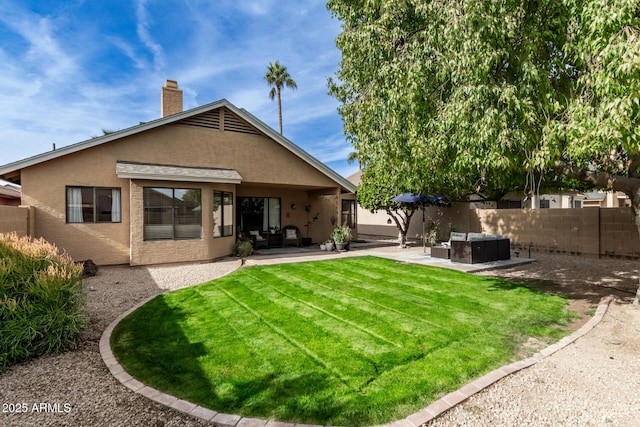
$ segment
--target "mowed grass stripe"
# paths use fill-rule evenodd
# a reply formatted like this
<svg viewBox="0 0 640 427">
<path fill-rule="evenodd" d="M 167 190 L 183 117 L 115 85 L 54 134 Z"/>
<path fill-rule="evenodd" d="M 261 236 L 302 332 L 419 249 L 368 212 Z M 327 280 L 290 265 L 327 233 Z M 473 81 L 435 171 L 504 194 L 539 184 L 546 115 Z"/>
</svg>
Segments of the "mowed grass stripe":
<svg viewBox="0 0 640 427">
<path fill-rule="evenodd" d="M 397 337 L 399 333 L 405 335 L 402 331 L 390 324 L 385 325 L 385 330 L 381 331 L 375 330 L 379 320 L 368 313 L 355 309 L 346 309 L 343 293 L 334 294 L 318 293 L 318 287 L 299 279 L 294 282 L 289 281 L 287 275 L 280 275 L 277 271 L 269 272 L 252 269 L 249 273 L 257 280 L 261 277 L 269 277 L 278 281 L 277 285 L 270 285 L 260 291 L 272 296 L 274 292 L 286 297 L 282 303 L 287 304 L 287 300 L 296 303 L 296 307 L 306 306 L 343 324 L 342 326 L 350 326 L 377 340 L 398 348 L 403 346 L 396 341 L 386 336 Z M 319 318 L 326 317 L 321 315 L 314 316 L 309 312 L 310 317 Z M 304 285 L 312 285 L 307 287 Z"/>
<path fill-rule="evenodd" d="M 318 276 L 318 266 L 314 264 L 312 268 L 307 269 L 308 265 L 301 265 L 302 270 L 294 284 L 288 283 L 289 275 L 284 271 L 269 266 L 268 270 L 269 274 L 277 279 L 279 287 L 291 286 L 294 290 L 299 287 L 297 295 L 305 294 L 305 298 L 315 298 L 316 303 L 334 311 L 333 302 L 340 307 L 350 306 L 349 311 L 340 314 L 347 315 L 356 322 L 367 324 L 366 328 L 375 330 L 388 336 L 395 337 L 395 342 L 400 342 L 411 351 L 406 356 L 408 360 L 417 353 L 422 354 L 444 346 L 460 333 L 471 332 L 478 320 L 461 319 L 460 313 L 454 318 L 445 308 L 437 307 L 431 308 L 432 313 L 439 313 L 438 317 L 442 319 L 444 325 L 433 328 L 433 322 L 429 322 L 421 327 L 415 327 L 415 320 L 407 319 L 407 314 L 399 310 L 380 310 L 380 306 L 363 306 L 363 300 L 349 298 L 345 292 L 329 285 L 323 285 L 321 279 L 325 276 Z M 404 311 L 411 310 L 418 310 L 405 300 L 397 303 Z M 386 293 L 381 295 L 380 299 L 389 302 L 394 296 Z M 263 269 L 251 267 L 252 274 L 266 274 Z M 367 289 L 366 294 L 371 296 L 372 290 L 377 287 L 372 285 Z M 326 327 L 326 322 L 319 326 Z M 408 325 L 403 329 L 402 324 Z M 399 317 L 395 313 L 402 313 Z"/>
<path fill-rule="evenodd" d="M 514 358 L 518 347 L 529 335 L 545 341 L 567 334 L 555 326 L 569 320 L 562 298 L 537 293 L 517 284 L 406 265 L 383 259 L 343 259 L 339 260 L 246 268 L 216 281 L 167 294 L 142 307 L 118 325 L 112 336 L 114 353 L 125 369 L 145 383 L 163 385 L 157 388 L 220 412 L 304 424 L 327 425 L 381 425 L 410 415 L 442 395 Z M 457 283 L 449 295 L 447 277 Z M 506 308 L 493 309 L 496 300 Z M 468 301 L 477 301 L 476 312 Z"/>
<path fill-rule="evenodd" d="M 350 379 L 343 375 L 342 372 L 324 361 L 320 356 L 316 354 L 309 348 L 300 342 L 299 342 L 288 333 L 286 331 L 265 319 L 262 315 L 237 298 L 230 292 L 219 286 L 217 288 L 222 292 L 226 294 L 230 299 L 252 315 L 273 332 L 280 336 L 286 341 L 301 351 L 319 365 L 335 374 L 342 382 L 348 385 Z"/>
<path fill-rule="evenodd" d="M 300 282 L 300 286 L 308 286 L 314 288 L 323 288 L 329 291 L 340 291 L 344 297 L 342 301 L 351 305 L 359 307 L 359 309 L 388 322 L 402 328 L 404 332 L 415 333 L 415 321 L 426 326 L 441 329 L 446 329 L 445 325 L 438 322 L 431 321 L 423 316 L 415 315 L 407 312 L 407 306 L 404 301 L 400 301 L 398 309 L 388 302 L 395 300 L 386 295 L 382 295 L 377 301 L 370 298 L 375 295 L 370 289 L 354 286 L 354 283 L 344 284 L 340 282 L 333 282 L 334 286 L 330 286 L 326 284 L 327 276 L 316 269 L 308 271 L 306 275 L 307 280 Z"/>
<path fill-rule="evenodd" d="M 479 298 L 483 293 L 470 292 L 469 286 L 474 286 L 474 292 L 479 289 L 486 290 L 486 286 L 478 288 L 478 282 L 489 281 L 489 279 L 481 278 L 475 278 L 470 282 L 470 275 L 449 270 L 419 265 L 415 266 L 415 271 L 423 273 L 419 275 L 414 273 L 401 274 L 402 264 L 395 261 L 391 261 L 391 270 L 397 271 L 397 275 L 392 275 L 386 282 L 387 288 L 392 287 L 396 292 L 399 288 L 405 294 L 412 298 L 438 305 L 448 310 L 452 307 L 456 307 L 456 311 L 464 310 L 467 314 L 479 317 L 500 307 L 502 303 L 494 304 L 493 298 Z M 353 267 L 360 266 L 359 272 L 374 270 L 378 267 L 379 259 L 371 257 L 353 257 Z M 440 279 L 435 279 L 440 275 L 446 277 L 447 281 Z M 344 274 L 339 274 L 340 278 L 345 279 Z M 370 283 L 362 279 L 362 283 Z"/>
<path fill-rule="evenodd" d="M 318 328 L 314 323 L 297 313 L 264 296 L 253 287 L 266 285 L 256 280 L 242 270 L 234 277 L 232 286 L 229 286 L 230 279 L 224 278 L 202 286 L 206 288 L 214 287 L 220 291 L 225 291 L 234 302 L 243 307 L 263 323 L 267 327 L 287 340 L 325 368 L 335 372 L 343 382 L 353 388 L 359 387 L 363 381 L 368 381 L 376 372 L 376 362 L 350 346 L 348 341 L 342 336 L 325 329 Z M 349 360 L 348 364 L 343 363 L 345 358 Z"/>
<path fill-rule="evenodd" d="M 424 316 L 425 311 L 434 314 L 429 316 L 430 322 L 444 329 L 449 329 L 453 323 L 459 322 L 463 323 L 483 321 L 481 317 L 467 310 L 452 310 L 450 306 L 439 302 L 436 294 L 409 292 L 399 286 L 392 286 L 388 283 L 372 283 L 363 279 L 360 273 L 351 269 L 350 275 L 333 273 L 330 266 L 321 265 L 314 269 L 314 274 L 318 274 L 317 278 L 330 276 L 334 279 L 330 282 L 325 281 L 325 285 L 335 289 L 348 289 L 348 292 L 361 296 L 365 299 L 373 300 L 379 304 L 390 307 L 398 311 L 407 313 L 414 316 Z"/>
<path fill-rule="evenodd" d="M 369 317 L 358 316 L 359 310 L 352 306 L 345 306 L 339 300 L 335 301 L 323 295 L 319 295 L 299 288 L 301 274 L 292 279 L 291 275 L 279 276 L 272 265 L 265 269 L 261 267 L 253 267 L 242 270 L 253 282 L 249 286 L 255 291 L 264 293 L 265 297 L 274 302 L 293 309 L 299 314 L 307 318 L 322 330 L 339 338 L 349 346 L 349 350 L 358 354 L 364 361 L 368 361 L 375 371 L 375 376 L 368 376 L 369 381 L 390 367 L 413 359 L 427 351 L 426 347 L 442 347 L 445 340 L 432 338 L 426 341 L 425 345 L 419 345 L 420 341 L 389 324 L 385 326 L 394 328 L 389 335 L 397 337 L 394 341 L 388 339 L 371 331 L 372 324 L 380 324 L 380 317 Z M 288 291 L 297 292 L 302 292 L 303 296 L 314 303 L 301 303 L 300 294 L 295 298 L 279 290 L 279 288 L 286 287 Z M 341 316 L 332 314 L 329 310 L 335 309 L 333 303 L 346 309 L 340 312 Z M 343 319 L 344 315 L 349 315 L 354 321 Z M 341 357 L 350 357 L 344 351 Z M 403 340 L 397 340 L 399 334 Z M 362 332 L 365 336 L 357 332 Z"/>
<path fill-rule="evenodd" d="M 298 361 L 295 369 L 312 369 L 317 364 L 316 360 L 310 360 L 311 366 L 306 362 L 305 353 L 298 346 L 292 345 L 290 341 L 273 331 L 258 317 L 237 303 L 224 292 L 218 292 L 225 299 L 211 298 L 217 293 L 209 291 L 203 293 L 201 288 L 194 288 L 195 292 L 202 296 L 203 300 L 201 307 L 203 313 L 210 317 L 213 313 L 217 321 L 207 325 L 203 325 L 201 338 L 211 346 L 212 351 L 218 352 L 224 355 L 231 355 L 236 352 L 246 352 L 265 362 L 257 364 L 268 370 L 279 371 L 292 368 L 292 360 Z M 233 365 L 224 367 L 226 373 L 238 366 Z M 275 349 L 267 353 L 263 351 L 265 346 Z M 232 335 L 225 334 L 224 331 L 232 331 Z"/>
<path fill-rule="evenodd" d="M 437 301 L 441 304 L 446 304 L 451 301 L 457 302 L 459 298 L 469 301 L 468 305 L 475 312 L 475 305 L 480 304 L 488 310 L 506 308 L 502 301 L 497 301 L 488 293 L 470 293 L 470 286 L 476 289 L 480 285 L 482 289 L 489 290 L 495 283 L 505 283 L 500 279 L 485 277 L 478 280 L 478 276 L 473 276 L 466 273 L 434 266 L 416 265 L 411 269 L 404 268 L 407 264 L 397 261 L 392 261 L 391 269 L 395 271 L 397 275 L 391 276 L 388 282 L 402 286 L 415 288 L 422 292 L 427 292 L 431 295 L 438 295 Z M 370 272 L 378 270 L 383 271 L 387 270 L 387 264 L 380 264 L 380 259 L 373 257 L 355 257 L 353 261 L 353 267 L 360 267 L 360 271 Z"/>
<path fill-rule="evenodd" d="M 443 325 L 433 326 L 435 322 L 423 322 L 417 315 L 408 320 L 406 314 L 397 315 L 401 310 L 389 309 L 387 305 L 381 311 L 381 305 L 373 305 L 364 299 L 350 297 L 346 286 L 339 289 L 323 284 L 323 277 L 317 275 L 316 270 L 304 265 L 303 279 L 298 279 L 295 284 L 291 284 L 292 289 L 299 288 L 297 295 L 301 295 L 306 291 L 308 295 L 317 297 L 315 301 L 325 307 L 335 302 L 342 310 L 341 315 L 347 316 L 355 322 L 365 324 L 367 328 L 387 337 L 392 337 L 394 342 L 398 342 L 411 347 L 417 342 L 421 346 L 420 352 L 424 353 L 440 347 L 449 340 L 451 327 L 457 330 L 467 327 L 463 324 L 451 319 L 447 328 Z M 276 269 L 269 268 L 273 274 L 281 278 L 278 286 L 283 287 L 288 286 L 286 274 Z M 393 297 L 387 294 L 380 296 L 381 300 L 389 301 Z M 450 317 L 449 313 L 443 313 L 442 318 Z M 372 292 L 370 290 L 362 293 L 370 296 Z M 402 303 L 402 309 L 407 310 L 406 303 Z M 419 319 L 420 326 L 416 326 L 416 319 Z M 349 310 L 343 310 L 349 306 Z"/>
</svg>

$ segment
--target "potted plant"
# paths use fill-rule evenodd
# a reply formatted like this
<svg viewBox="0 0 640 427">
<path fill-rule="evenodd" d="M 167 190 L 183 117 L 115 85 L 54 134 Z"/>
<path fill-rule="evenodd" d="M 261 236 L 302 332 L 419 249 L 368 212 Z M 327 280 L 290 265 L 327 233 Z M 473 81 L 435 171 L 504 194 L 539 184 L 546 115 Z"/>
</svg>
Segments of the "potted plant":
<svg viewBox="0 0 640 427">
<path fill-rule="evenodd" d="M 334 247 L 334 243 L 332 239 L 329 239 L 324 242 L 326 247 L 326 250 L 329 251 L 333 251 Z"/>
<path fill-rule="evenodd" d="M 333 229 L 332 233 L 332 237 L 335 243 L 336 249 L 337 250 L 339 251 L 344 250 L 345 242 L 345 237 L 343 229 L 343 227 L 337 226 Z"/>
<path fill-rule="evenodd" d="M 278 232 L 279 228 L 276 226 L 272 226 L 270 227 L 269 228 L 269 229 L 272 235 L 273 234 L 274 234 Z"/>
<path fill-rule="evenodd" d="M 342 229 L 342 233 L 344 237 L 345 245 L 344 249 L 349 251 L 350 247 L 350 243 L 353 237 L 352 236 L 352 232 L 350 227 L 346 225 L 341 227 Z"/>
<path fill-rule="evenodd" d="M 301 242 L 303 246 L 310 246 L 312 242 L 312 240 L 309 236 L 309 228 L 314 222 L 318 220 L 319 216 L 319 212 L 315 214 L 312 218 L 309 217 L 311 210 L 312 205 L 305 205 L 304 209 L 306 213 L 307 219 L 307 221 L 305 225 L 306 229 L 306 237 L 301 238 Z"/>
<path fill-rule="evenodd" d="M 320 243 L 320 250 L 322 251 L 326 251 L 327 249 L 325 242 L 321 242 L 323 243 Z"/>
</svg>

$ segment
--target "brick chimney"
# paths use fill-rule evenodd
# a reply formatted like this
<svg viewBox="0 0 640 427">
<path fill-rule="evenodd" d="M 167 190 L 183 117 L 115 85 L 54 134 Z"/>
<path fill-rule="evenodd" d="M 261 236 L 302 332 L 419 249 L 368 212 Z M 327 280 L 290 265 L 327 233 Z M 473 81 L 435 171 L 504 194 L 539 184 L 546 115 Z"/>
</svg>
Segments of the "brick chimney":
<svg viewBox="0 0 640 427">
<path fill-rule="evenodd" d="M 161 96 L 161 117 L 165 117 L 182 112 L 183 110 L 183 93 L 181 89 L 178 89 L 178 85 L 177 81 L 167 79 L 165 85 L 162 89 Z"/>
</svg>

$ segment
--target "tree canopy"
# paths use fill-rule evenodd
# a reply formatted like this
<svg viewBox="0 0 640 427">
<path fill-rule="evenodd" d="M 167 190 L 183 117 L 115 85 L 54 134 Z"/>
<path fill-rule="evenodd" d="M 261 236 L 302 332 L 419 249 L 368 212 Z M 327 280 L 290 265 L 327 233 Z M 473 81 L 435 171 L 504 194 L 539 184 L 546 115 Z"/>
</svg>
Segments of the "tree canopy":
<svg viewBox="0 0 640 427">
<path fill-rule="evenodd" d="M 393 165 L 411 160 L 423 187 L 444 188 L 453 195 L 476 192 L 493 196 L 519 187 L 531 193 L 541 185 L 554 185 L 552 177 L 565 176 L 599 187 L 603 186 L 576 173 L 595 170 L 629 176 L 630 155 L 639 153 L 639 8 L 636 0 L 546 0 L 534 2 L 523 0 L 428 1 L 420 0 L 329 0 L 328 9 L 343 22 L 343 30 L 336 42 L 343 54 L 339 70 L 329 84 L 331 93 L 340 101 L 345 133 L 366 168 L 382 156 Z"/>
<path fill-rule="evenodd" d="M 327 6 L 331 13 L 342 21 L 342 31 L 336 42 L 343 55 L 338 72 L 329 82 L 330 91 L 339 101 L 345 134 L 364 166 L 363 177 L 386 175 L 405 191 L 443 192 L 451 197 L 480 193 L 492 199 L 517 188 L 530 195 L 545 187 L 568 185 L 622 191 L 630 197 L 640 230 L 640 5 L 637 0 L 329 0 Z M 359 191 L 368 194 L 376 190 L 365 188 L 375 180 L 364 180 Z"/>
</svg>

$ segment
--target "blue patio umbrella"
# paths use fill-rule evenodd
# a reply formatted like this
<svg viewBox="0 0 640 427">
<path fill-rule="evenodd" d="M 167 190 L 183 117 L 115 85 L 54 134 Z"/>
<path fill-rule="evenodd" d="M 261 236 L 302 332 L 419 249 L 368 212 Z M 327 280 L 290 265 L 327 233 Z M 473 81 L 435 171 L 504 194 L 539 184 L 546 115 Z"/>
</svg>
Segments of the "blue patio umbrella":
<svg viewBox="0 0 640 427">
<path fill-rule="evenodd" d="M 422 205 L 426 206 L 431 205 L 437 205 L 446 203 L 446 199 L 442 196 L 430 195 L 421 195 L 413 193 L 407 192 L 399 195 L 391 199 L 392 202 L 397 202 L 409 204 Z"/>
<path fill-rule="evenodd" d="M 407 192 L 394 197 L 390 200 L 393 202 L 403 203 L 417 207 L 421 207 L 422 211 L 422 227 L 423 253 L 426 253 L 425 231 L 425 212 L 424 208 L 427 206 L 443 206 L 448 204 L 445 197 L 436 195 L 423 195 Z"/>
</svg>

